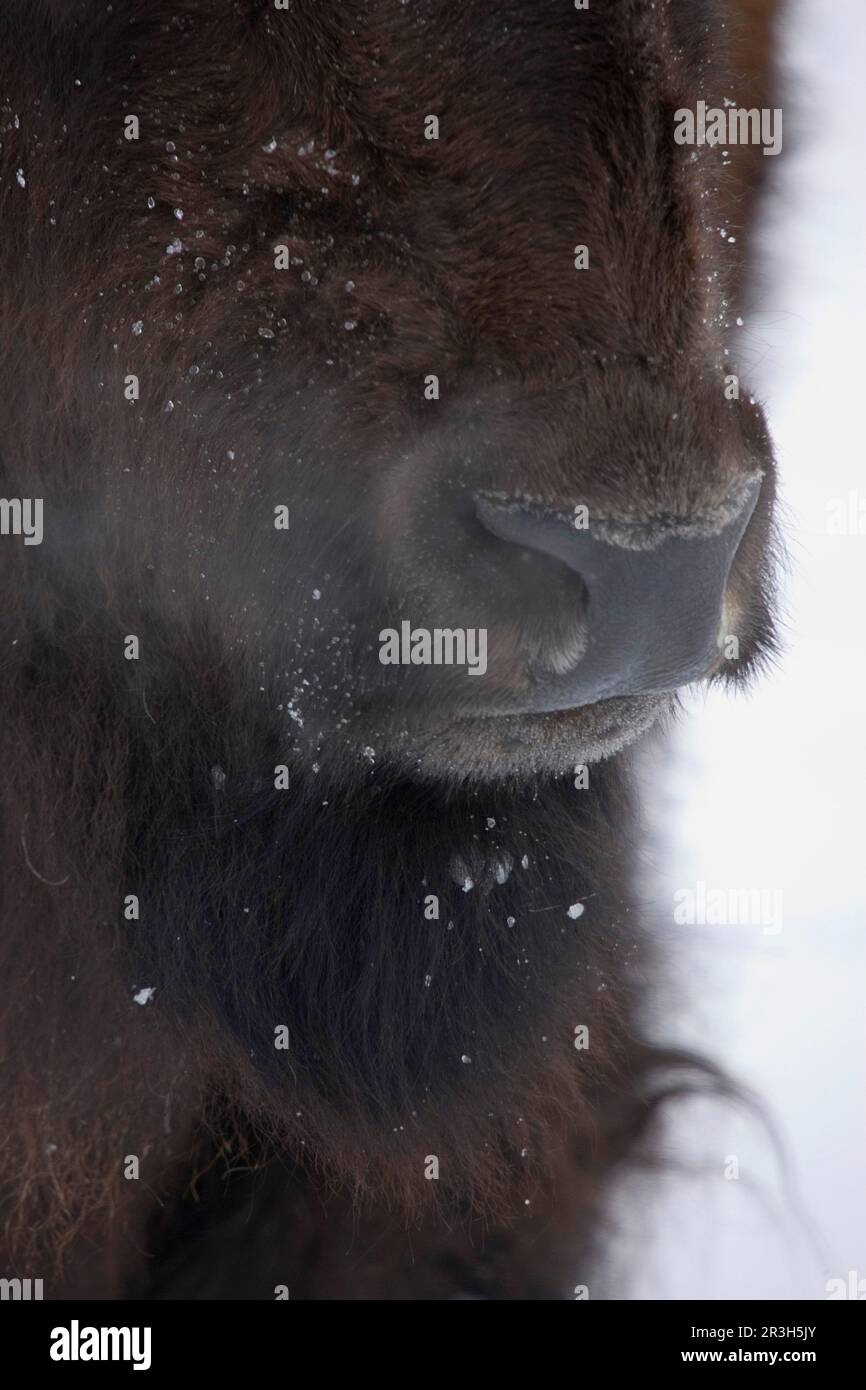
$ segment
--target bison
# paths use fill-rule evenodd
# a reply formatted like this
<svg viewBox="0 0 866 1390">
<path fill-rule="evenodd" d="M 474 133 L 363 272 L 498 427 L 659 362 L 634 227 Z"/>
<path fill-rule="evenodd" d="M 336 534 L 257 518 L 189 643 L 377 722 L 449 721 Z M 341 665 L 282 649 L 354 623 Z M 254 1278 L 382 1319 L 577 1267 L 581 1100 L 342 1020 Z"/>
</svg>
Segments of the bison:
<svg viewBox="0 0 866 1390">
<path fill-rule="evenodd" d="M 6 0 L 2 13 L 0 490 L 3 494 L 0 825 L 2 840 L 2 1267 L 5 1275 L 45 1276 L 46 1297 L 556 1299 L 590 1287 L 618 1171 L 652 1156 L 653 1121 L 663 1101 L 692 1086 L 723 1084 L 711 1068 L 647 1038 L 644 1020 L 658 966 L 636 888 L 641 840 L 633 750 L 668 725 L 686 683 L 746 681 L 773 650 L 773 454 L 763 414 L 737 376 L 730 335 L 742 284 L 741 235 L 766 161 L 759 150 L 675 139 L 677 111 L 750 105 L 766 76 L 722 0 L 237 0 L 220 7 L 197 0 Z M 764 43 L 773 6 L 751 7 Z"/>
</svg>

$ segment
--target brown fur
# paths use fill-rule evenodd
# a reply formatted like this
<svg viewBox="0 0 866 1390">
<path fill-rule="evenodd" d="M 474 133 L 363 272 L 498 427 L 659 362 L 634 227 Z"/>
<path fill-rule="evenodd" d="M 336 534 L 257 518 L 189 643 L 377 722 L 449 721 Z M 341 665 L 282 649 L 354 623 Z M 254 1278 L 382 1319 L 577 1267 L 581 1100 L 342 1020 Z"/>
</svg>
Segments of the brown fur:
<svg viewBox="0 0 866 1390">
<path fill-rule="evenodd" d="M 94 1297 L 271 1297 L 278 1282 L 300 1297 L 558 1297 L 590 1266 L 612 1175 L 639 1142 L 683 1060 L 644 1043 L 640 1012 L 656 971 L 634 905 L 636 827 L 627 756 L 593 765 L 592 795 L 581 805 L 564 773 L 608 736 L 607 711 L 551 717 L 542 735 L 491 717 L 520 660 L 507 577 L 483 570 L 452 511 L 453 498 L 487 486 L 636 517 L 711 506 L 757 460 L 766 483 L 733 577 L 747 671 L 773 645 L 769 607 L 773 460 L 759 409 L 725 404 L 719 386 L 738 264 L 717 233 L 739 193 L 707 151 L 694 163 L 669 140 L 673 110 L 727 90 L 717 5 L 615 0 L 584 18 L 561 4 L 296 0 L 288 14 L 259 3 L 54 3 L 7 4 L 0 26 L 4 97 L 0 184 L 3 352 L 0 421 L 3 496 L 45 497 L 46 541 L 28 550 L 4 536 L 0 751 L 2 814 L 2 1174 L 8 1273 L 59 1269 L 52 1290 Z M 467 713 L 457 682 L 385 693 L 369 648 L 399 594 L 422 623 L 444 610 L 491 626 L 494 711 Z M 530 859 L 518 890 L 484 883 L 491 854 Z M 448 864 L 467 854 L 479 880 L 473 895 L 448 880 Z M 282 501 L 293 505 L 290 551 L 269 520 Z M 292 767 L 292 807 L 273 794 L 273 766 Z M 286 1022 L 293 1045 L 276 1072 L 270 1037 Z M 571 270 L 574 243 L 591 245 L 593 273 Z M 577 899 L 591 904 L 578 936 L 563 909 Z M 434 934 L 421 904 L 435 890 L 444 906 Z M 286 243 L 298 264 L 275 273 L 274 244 Z M 422 397 L 429 371 L 441 377 L 439 409 Z M 141 923 L 123 920 L 125 894 L 141 895 Z M 441 141 L 422 138 L 426 113 L 441 114 Z M 440 1182 L 423 1180 L 425 1155 L 441 1156 Z M 572 1048 L 577 1023 L 591 1026 L 590 1052 Z M 127 633 L 141 637 L 141 661 L 122 658 Z M 127 1154 L 140 1156 L 141 1181 L 123 1179 Z M 140 376 L 141 400 L 124 400 L 126 374 Z M 140 117 L 140 141 L 122 138 L 128 112 Z M 146 1008 L 131 1001 L 143 985 L 158 991 Z"/>
</svg>

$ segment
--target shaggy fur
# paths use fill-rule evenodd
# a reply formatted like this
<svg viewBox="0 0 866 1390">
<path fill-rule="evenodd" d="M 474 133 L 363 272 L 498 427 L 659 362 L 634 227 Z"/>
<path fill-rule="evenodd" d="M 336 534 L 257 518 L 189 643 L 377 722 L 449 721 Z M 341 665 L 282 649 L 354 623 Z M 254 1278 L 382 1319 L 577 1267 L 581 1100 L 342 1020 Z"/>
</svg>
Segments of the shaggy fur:
<svg viewBox="0 0 866 1390">
<path fill-rule="evenodd" d="M 637 697 L 541 718 L 520 712 L 534 642 L 549 641 L 555 567 L 517 574 L 475 519 L 470 499 L 491 491 L 632 521 L 705 514 L 758 469 L 762 493 L 731 576 L 729 602 L 742 653 L 718 678 L 743 679 L 770 647 L 772 458 L 760 409 L 722 394 L 735 262 L 718 226 L 737 226 L 719 150 L 685 151 L 671 141 L 675 109 L 728 94 L 723 11 L 713 0 L 607 0 L 580 14 L 559 0 L 295 0 L 287 12 L 255 2 L 6 2 L 2 14 L 0 495 L 45 498 L 43 545 L 0 537 L 4 599 L 0 629 L 2 1183 L 6 1274 L 55 1272 L 53 1295 L 269 1298 L 281 1283 L 296 1297 L 560 1297 L 589 1272 L 611 1179 L 688 1063 L 643 1041 L 640 1016 L 655 973 L 634 901 L 639 839 L 626 743 L 671 710 L 668 698 Z M 488 626 L 491 676 L 383 668 L 376 659 L 378 630 L 408 616 L 419 625 Z M 574 764 L 592 761 L 589 789 L 574 789 Z M 572 269 L 575 244 L 590 246 L 591 271 Z M 427 114 L 440 115 L 440 140 L 424 140 Z M 279 504 L 291 507 L 288 533 L 272 524 Z M 127 114 L 139 116 L 140 139 L 123 138 Z M 274 246 L 289 247 L 290 268 L 275 270 Z M 139 1181 L 124 1178 L 126 1155 L 140 1158 Z M 428 373 L 439 375 L 439 401 L 423 395 Z M 589 1026 L 590 1049 L 574 1049 L 577 1026 Z"/>
</svg>

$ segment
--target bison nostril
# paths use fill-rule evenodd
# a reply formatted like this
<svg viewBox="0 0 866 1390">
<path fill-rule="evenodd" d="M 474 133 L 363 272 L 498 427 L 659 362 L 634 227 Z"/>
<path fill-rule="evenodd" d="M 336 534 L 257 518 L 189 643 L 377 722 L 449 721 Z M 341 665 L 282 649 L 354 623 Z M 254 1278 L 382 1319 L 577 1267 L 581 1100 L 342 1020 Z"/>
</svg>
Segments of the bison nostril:
<svg viewBox="0 0 866 1390">
<path fill-rule="evenodd" d="M 569 708 L 617 695 L 671 691 L 705 675 L 717 663 L 726 587 L 733 560 L 755 506 L 762 476 L 756 474 L 740 481 L 714 510 L 685 517 L 656 516 L 639 521 L 587 516 L 585 526 L 583 509 L 572 515 L 536 503 L 486 496 L 476 498 L 477 516 L 484 526 L 503 541 L 556 558 L 581 579 L 585 588 L 581 647 L 572 649 L 577 660 L 549 666 L 555 677 L 538 693 L 539 709 Z M 550 622 L 557 617 L 557 594 L 550 592 Z"/>
<path fill-rule="evenodd" d="M 493 622 L 510 633 L 524 676 L 530 679 L 551 674 L 562 675 L 573 669 L 584 653 L 586 642 L 586 587 L 580 575 L 558 557 L 530 544 L 522 545 L 496 534 L 495 529 L 483 524 L 484 547 L 475 540 L 475 558 L 479 565 L 480 592 L 491 597 L 497 617 Z"/>
</svg>

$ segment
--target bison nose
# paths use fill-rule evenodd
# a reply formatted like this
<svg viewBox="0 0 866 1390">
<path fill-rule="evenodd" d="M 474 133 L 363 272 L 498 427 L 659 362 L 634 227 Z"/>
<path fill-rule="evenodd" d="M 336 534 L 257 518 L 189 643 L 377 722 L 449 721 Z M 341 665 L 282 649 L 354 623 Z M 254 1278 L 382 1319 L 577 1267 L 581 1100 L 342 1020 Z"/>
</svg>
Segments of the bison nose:
<svg viewBox="0 0 866 1390">
<path fill-rule="evenodd" d="M 680 517 L 658 515 L 647 521 L 595 519 L 581 507 L 568 514 L 545 506 L 487 496 L 475 498 L 478 518 L 489 532 L 513 546 L 555 557 L 583 580 L 586 608 L 574 618 L 582 633 L 570 671 L 555 668 L 547 675 L 538 671 L 533 710 L 568 709 L 613 696 L 672 691 L 706 674 L 719 661 L 726 587 L 732 563 L 755 506 L 762 479 L 760 473 L 740 481 L 723 502 L 711 511 Z M 548 596 L 552 611 L 557 605 L 557 596 L 553 589 Z"/>
</svg>

